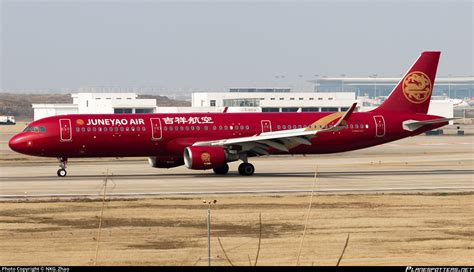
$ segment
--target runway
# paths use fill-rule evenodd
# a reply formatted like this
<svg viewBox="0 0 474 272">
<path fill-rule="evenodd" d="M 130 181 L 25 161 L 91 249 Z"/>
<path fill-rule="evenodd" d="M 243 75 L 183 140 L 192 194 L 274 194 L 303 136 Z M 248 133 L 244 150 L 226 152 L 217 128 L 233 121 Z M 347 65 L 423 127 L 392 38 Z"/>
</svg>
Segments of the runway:
<svg viewBox="0 0 474 272">
<path fill-rule="evenodd" d="M 457 192 L 474 191 L 474 136 L 417 136 L 379 146 L 356 151 L 336 154 L 303 156 L 277 156 L 253 158 L 249 160 L 256 166 L 256 173 L 250 177 L 242 177 L 237 172 L 238 162 L 230 163 L 230 173 L 225 176 L 215 176 L 211 170 L 203 171 L 189 170 L 183 166 L 170 169 L 157 169 L 149 166 L 146 158 L 69 159 L 68 176 L 64 178 L 57 177 L 58 162 L 53 158 L 41 158 L 26 156 L 15 153 L 8 148 L 7 141 L 20 127 L 3 127 L 0 136 L 0 199 L 68 197 L 96 197 L 102 194 L 106 172 L 109 173 L 107 195 L 113 197 L 130 197 L 235 194 L 282 194 L 311 192 L 315 183 L 314 191 L 320 193 L 417 192 Z M 316 183 L 313 178 L 318 171 Z"/>
<path fill-rule="evenodd" d="M 145 161 L 135 160 L 70 162 L 67 178 L 60 178 L 55 175 L 57 168 L 56 163 L 29 163 L 25 166 L 9 165 L 2 167 L 0 178 L 1 192 L 0 198 L 7 199 L 15 198 L 56 197 L 96 197 L 102 194 L 106 171 L 109 171 L 107 191 L 109 197 L 135 197 L 158 196 L 232 194 L 275 194 L 311 192 L 313 188 L 315 171 L 318 171 L 316 183 L 314 190 L 320 193 L 362 193 L 373 192 L 474 191 L 473 174 L 474 174 L 472 152 L 468 151 L 441 155 L 437 152 L 401 155 L 393 153 L 392 149 L 400 150 L 400 146 L 389 146 L 341 154 L 313 156 L 292 156 L 256 158 L 252 160 L 257 170 L 253 177 L 241 177 L 236 171 L 237 163 L 232 163 L 230 173 L 226 176 L 216 176 L 210 171 L 194 171 L 181 167 L 170 169 L 153 169 Z"/>
</svg>

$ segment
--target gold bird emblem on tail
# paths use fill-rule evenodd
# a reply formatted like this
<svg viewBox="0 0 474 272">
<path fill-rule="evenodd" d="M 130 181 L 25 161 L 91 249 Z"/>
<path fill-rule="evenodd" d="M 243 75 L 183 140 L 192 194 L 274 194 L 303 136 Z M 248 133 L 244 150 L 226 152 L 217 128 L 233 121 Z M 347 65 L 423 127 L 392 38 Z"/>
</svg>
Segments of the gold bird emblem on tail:
<svg viewBox="0 0 474 272">
<path fill-rule="evenodd" d="M 402 86 L 403 92 L 406 98 L 411 102 L 417 104 L 423 103 L 425 101 L 429 98 L 432 90 L 432 85 L 429 77 L 425 74 L 419 71 L 415 71 L 407 75 L 404 80 Z"/>
</svg>

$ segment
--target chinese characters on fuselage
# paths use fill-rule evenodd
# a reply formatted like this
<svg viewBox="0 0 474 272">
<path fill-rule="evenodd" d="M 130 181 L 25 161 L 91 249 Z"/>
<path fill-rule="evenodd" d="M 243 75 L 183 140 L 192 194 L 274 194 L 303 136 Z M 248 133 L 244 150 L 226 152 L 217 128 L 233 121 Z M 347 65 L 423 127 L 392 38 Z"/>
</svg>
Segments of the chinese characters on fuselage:
<svg viewBox="0 0 474 272">
<path fill-rule="evenodd" d="M 162 118 L 162 119 L 166 125 L 181 124 L 213 124 L 214 122 L 213 123 L 212 117 L 206 116 L 202 117 L 166 117 Z"/>
</svg>

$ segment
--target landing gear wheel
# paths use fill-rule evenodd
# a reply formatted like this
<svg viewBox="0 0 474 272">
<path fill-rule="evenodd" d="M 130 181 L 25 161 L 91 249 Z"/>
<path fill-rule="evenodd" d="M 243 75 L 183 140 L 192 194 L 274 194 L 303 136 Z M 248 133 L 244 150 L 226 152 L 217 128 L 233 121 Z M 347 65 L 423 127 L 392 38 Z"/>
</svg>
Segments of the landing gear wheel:
<svg viewBox="0 0 474 272">
<path fill-rule="evenodd" d="M 57 171 L 57 175 L 60 177 L 65 177 L 67 174 L 66 170 L 65 170 L 67 166 L 67 158 L 63 157 L 58 157 L 59 165 L 60 169 Z"/>
<path fill-rule="evenodd" d="M 250 176 L 254 174 L 255 168 L 252 164 L 248 163 L 241 163 L 238 168 L 240 175 L 245 176 Z"/>
<path fill-rule="evenodd" d="M 63 177 L 67 175 L 67 173 L 65 169 L 60 169 L 57 171 L 57 175 L 60 177 Z"/>
<path fill-rule="evenodd" d="M 227 163 L 224 164 L 218 167 L 214 168 L 213 169 L 214 173 L 220 175 L 224 175 L 228 173 L 229 169 L 229 167 Z"/>
</svg>

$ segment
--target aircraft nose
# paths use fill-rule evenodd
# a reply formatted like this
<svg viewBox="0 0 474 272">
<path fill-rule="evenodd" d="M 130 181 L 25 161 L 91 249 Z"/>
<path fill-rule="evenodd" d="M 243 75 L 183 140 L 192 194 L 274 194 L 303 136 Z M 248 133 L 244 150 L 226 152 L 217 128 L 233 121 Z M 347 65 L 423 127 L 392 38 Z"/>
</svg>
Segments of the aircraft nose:
<svg viewBox="0 0 474 272">
<path fill-rule="evenodd" d="M 16 135 L 10 139 L 8 143 L 8 147 L 9 146 L 11 150 L 21 153 L 26 153 L 26 150 L 27 148 L 32 146 L 32 141 L 30 140 L 25 139 L 25 137 L 21 135 Z"/>
</svg>

